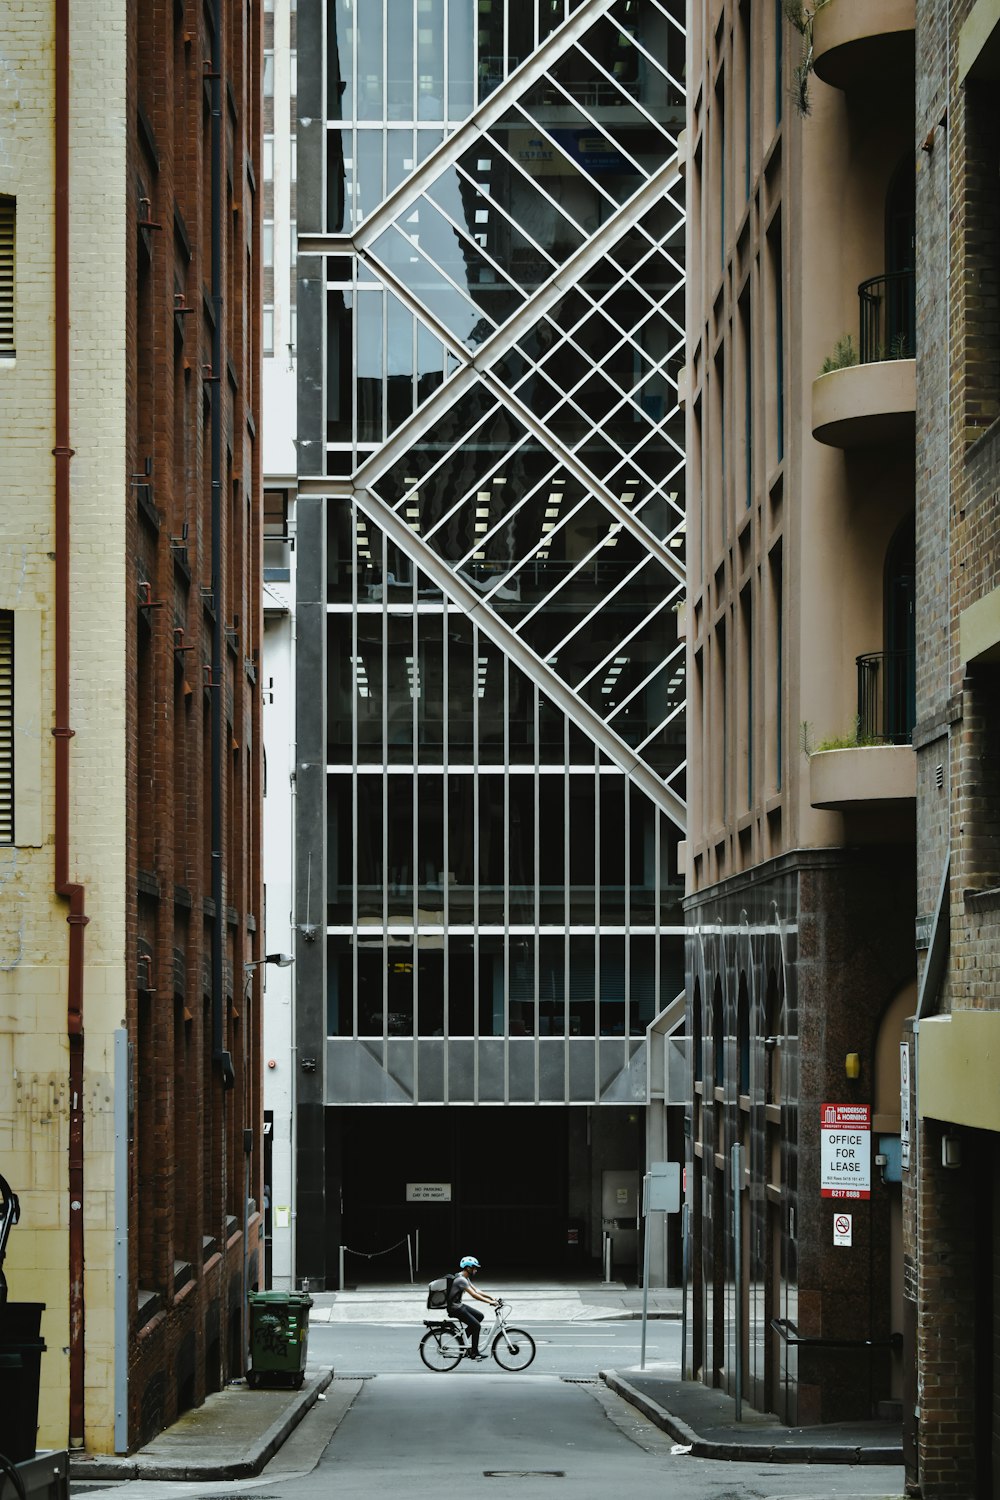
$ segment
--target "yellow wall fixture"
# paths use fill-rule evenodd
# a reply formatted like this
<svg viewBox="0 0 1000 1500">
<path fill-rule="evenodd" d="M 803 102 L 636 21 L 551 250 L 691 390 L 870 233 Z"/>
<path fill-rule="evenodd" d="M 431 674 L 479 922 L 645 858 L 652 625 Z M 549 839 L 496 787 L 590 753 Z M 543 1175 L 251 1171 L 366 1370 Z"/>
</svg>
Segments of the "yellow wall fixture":
<svg viewBox="0 0 1000 1500">
<path fill-rule="evenodd" d="M 846 1076 L 850 1079 L 857 1079 L 860 1074 L 860 1055 L 854 1052 L 846 1054 L 845 1063 L 845 1070 Z"/>
</svg>

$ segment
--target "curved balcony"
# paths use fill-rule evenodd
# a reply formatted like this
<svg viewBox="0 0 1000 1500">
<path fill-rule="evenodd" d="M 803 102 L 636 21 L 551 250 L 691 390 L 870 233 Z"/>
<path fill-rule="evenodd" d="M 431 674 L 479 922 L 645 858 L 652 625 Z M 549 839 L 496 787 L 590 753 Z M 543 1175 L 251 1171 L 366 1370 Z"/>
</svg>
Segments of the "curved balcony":
<svg viewBox="0 0 1000 1500">
<path fill-rule="evenodd" d="M 813 36 L 815 73 L 825 82 L 844 91 L 867 84 L 880 75 L 886 77 L 912 76 L 914 68 L 915 0 L 834 0 L 816 13 Z"/>
<path fill-rule="evenodd" d="M 855 352 L 852 339 L 842 340 L 837 350 L 861 363 L 844 364 L 821 375 L 813 384 L 813 435 L 817 440 L 842 449 L 913 441 L 915 426 L 915 273 L 911 269 L 870 278 L 859 285 L 859 351 Z"/>
<path fill-rule="evenodd" d="M 810 799 L 812 807 L 846 812 L 874 804 L 887 808 L 902 807 L 916 799 L 916 756 L 909 744 L 854 747 L 813 752 L 809 759 Z"/>
<path fill-rule="evenodd" d="M 813 383 L 812 432 L 818 441 L 841 449 L 913 442 L 915 428 L 915 359 L 888 360 L 850 366 L 821 375 Z"/>
</svg>

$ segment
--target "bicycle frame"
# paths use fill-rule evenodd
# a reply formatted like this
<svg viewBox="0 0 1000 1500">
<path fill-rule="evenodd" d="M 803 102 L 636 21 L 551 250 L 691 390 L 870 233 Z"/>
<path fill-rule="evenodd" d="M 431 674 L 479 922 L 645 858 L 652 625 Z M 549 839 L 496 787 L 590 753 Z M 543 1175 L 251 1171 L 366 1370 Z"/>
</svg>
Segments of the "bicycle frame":
<svg viewBox="0 0 1000 1500">
<path fill-rule="evenodd" d="M 501 1301 L 494 1307 L 492 1322 L 484 1321 L 479 1330 L 479 1346 L 489 1350 L 501 1368 L 516 1370 L 525 1368 L 534 1360 L 535 1343 L 526 1330 L 506 1327 L 510 1309 Z M 464 1322 L 452 1317 L 445 1316 L 438 1319 L 424 1319 L 426 1330 L 420 1345 L 421 1359 L 432 1369 L 453 1369 L 463 1357 L 471 1353 L 472 1344 L 470 1332 Z M 430 1358 L 427 1352 L 432 1346 L 437 1352 Z"/>
</svg>

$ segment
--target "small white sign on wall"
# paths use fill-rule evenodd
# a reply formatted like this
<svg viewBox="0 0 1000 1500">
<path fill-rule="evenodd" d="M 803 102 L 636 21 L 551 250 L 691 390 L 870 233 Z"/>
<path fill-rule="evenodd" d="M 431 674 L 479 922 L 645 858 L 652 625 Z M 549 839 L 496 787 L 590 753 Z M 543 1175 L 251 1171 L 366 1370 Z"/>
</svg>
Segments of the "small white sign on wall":
<svg viewBox="0 0 1000 1500">
<path fill-rule="evenodd" d="M 850 1247 L 852 1243 L 853 1215 L 839 1212 L 834 1215 L 833 1226 L 833 1246 L 845 1246 Z"/>
<path fill-rule="evenodd" d="M 451 1202 L 451 1183 L 406 1183 L 406 1202 Z"/>
</svg>

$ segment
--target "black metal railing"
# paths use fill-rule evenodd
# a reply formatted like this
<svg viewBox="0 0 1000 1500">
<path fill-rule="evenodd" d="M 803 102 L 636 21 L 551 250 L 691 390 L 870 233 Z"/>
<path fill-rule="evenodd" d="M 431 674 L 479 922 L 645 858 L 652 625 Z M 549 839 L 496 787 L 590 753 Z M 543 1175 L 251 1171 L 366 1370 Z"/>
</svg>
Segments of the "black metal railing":
<svg viewBox="0 0 1000 1500">
<path fill-rule="evenodd" d="M 864 654 L 857 657 L 857 710 L 859 743 L 906 744 L 911 741 L 915 715 L 915 653 L 910 650 Z"/>
<path fill-rule="evenodd" d="M 859 285 L 860 318 L 859 357 L 861 363 L 915 357 L 916 347 L 915 276 L 914 270 L 904 270 L 870 278 Z"/>
</svg>

